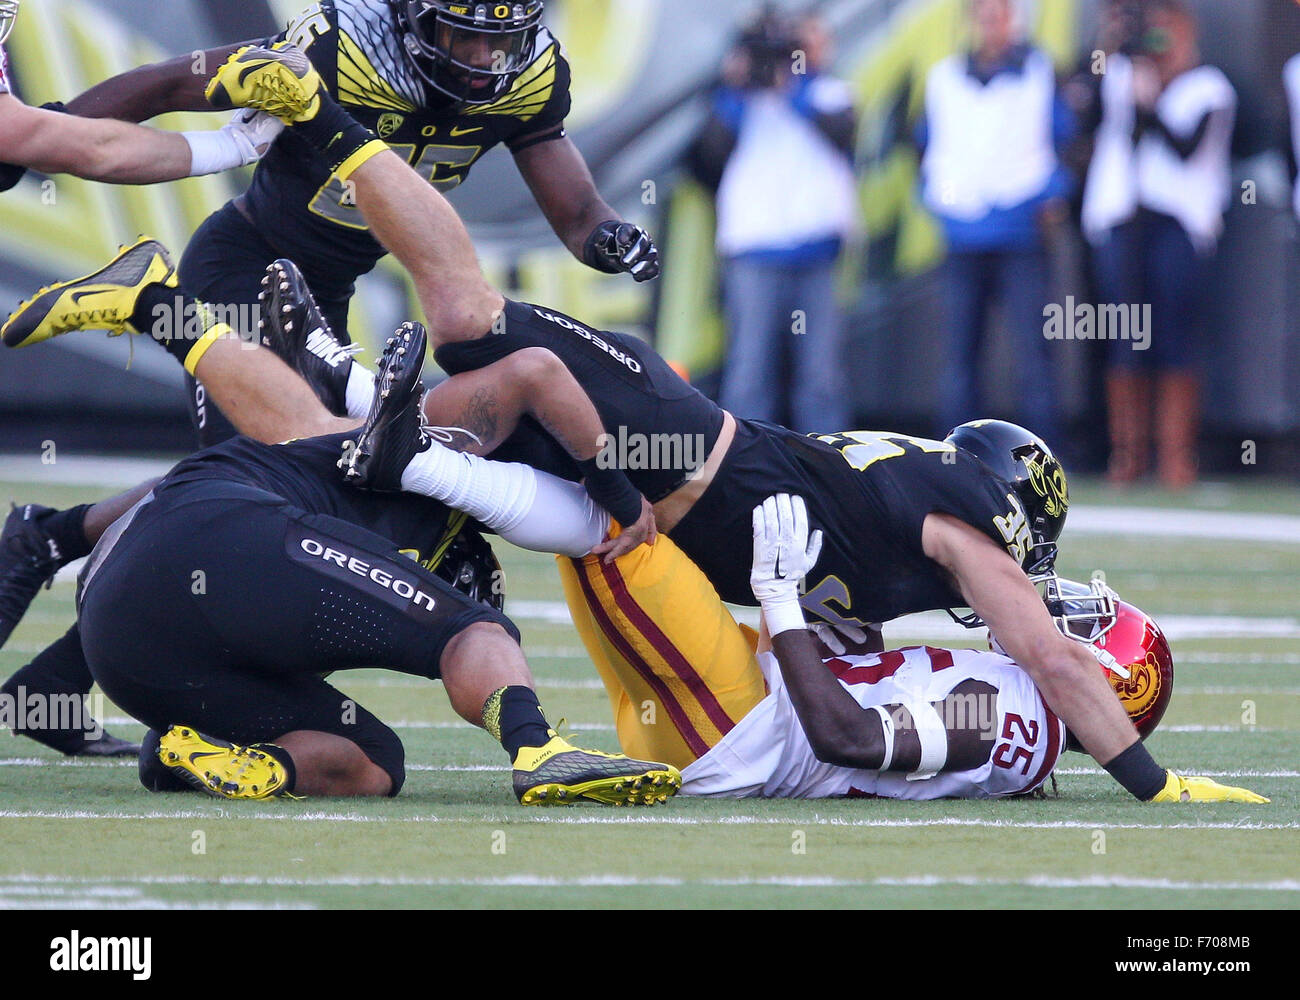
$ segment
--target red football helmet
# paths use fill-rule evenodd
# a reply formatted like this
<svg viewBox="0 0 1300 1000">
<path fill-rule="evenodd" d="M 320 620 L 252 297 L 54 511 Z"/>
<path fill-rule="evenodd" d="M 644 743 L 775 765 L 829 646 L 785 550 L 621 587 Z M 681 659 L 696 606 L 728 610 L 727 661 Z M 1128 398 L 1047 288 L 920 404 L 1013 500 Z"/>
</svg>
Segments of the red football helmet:
<svg viewBox="0 0 1300 1000">
<path fill-rule="evenodd" d="M 1173 691 L 1173 658 L 1167 639 L 1154 620 L 1138 608 L 1123 601 L 1101 581 L 1094 580 L 1089 586 L 1053 576 L 1036 580 L 1044 591 L 1044 598 L 1058 627 L 1068 637 L 1088 644 L 1142 739 L 1146 738 L 1160 722 L 1168 706 Z"/>
</svg>

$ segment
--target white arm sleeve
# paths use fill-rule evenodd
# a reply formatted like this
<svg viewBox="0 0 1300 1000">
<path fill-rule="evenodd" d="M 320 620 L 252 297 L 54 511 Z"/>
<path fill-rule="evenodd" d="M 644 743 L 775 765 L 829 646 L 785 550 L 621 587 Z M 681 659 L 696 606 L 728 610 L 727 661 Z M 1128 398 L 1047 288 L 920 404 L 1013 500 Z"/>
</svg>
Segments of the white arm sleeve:
<svg viewBox="0 0 1300 1000">
<path fill-rule="evenodd" d="M 434 498 L 465 512 L 508 541 L 523 548 L 573 557 L 582 557 L 605 538 L 611 522 L 608 513 L 594 503 L 581 486 L 523 464 L 496 462 L 466 453 L 453 452 L 437 444 L 414 457 L 401 477 L 404 490 Z"/>
<path fill-rule="evenodd" d="M 578 558 L 586 555 L 606 538 L 610 523 L 610 515 L 592 500 L 581 485 L 564 480 L 551 474 L 523 466 L 535 475 L 536 491 L 532 504 L 522 511 L 505 527 L 494 528 L 502 538 L 522 548 Z"/>
</svg>

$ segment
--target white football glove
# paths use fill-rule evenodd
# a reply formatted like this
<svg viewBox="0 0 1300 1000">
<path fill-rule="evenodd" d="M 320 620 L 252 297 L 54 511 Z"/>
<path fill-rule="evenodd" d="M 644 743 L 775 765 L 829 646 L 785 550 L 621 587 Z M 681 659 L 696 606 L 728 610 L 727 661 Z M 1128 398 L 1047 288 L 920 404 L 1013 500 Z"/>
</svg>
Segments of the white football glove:
<svg viewBox="0 0 1300 1000">
<path fill-rule="evenodd" d="M 844 655 L 847 650 L 844 640 L 859 647 L 867 641 L 867 634 L 865 630 L 847 623 L 836 625 L 824 622 L 816 622 L 807 626 L 834 656 Z"/>
<path fill-rule="evenodd" d="M 799 603 L 799 584 L 816 563 L 820 553 L 823 536 L 820 530 L 809 533 L 806 505 L 802 497 L 778 494 L 770 497 L 753 510 L 754 543 L 751 576 L 751 587 L 762 608 L 769 632 L 773 635 L 796 628 L 804 629 L 805 623 Z"/>
<path fill-rule="evenodd" d="M 264 113 L 241 108 L 222 129 L 181 133 L 191 148 L 191 165 L 190 176 L 200 176 L 217 173 L 255 163 L 261 159 L 285 127 L 282 122 Z"/>
<path fill-rule="evenodd" d="M 284 123 L 268 114 L 249 108 L 242 108 L 237 111 L 222 131 L 229 132 L 237 144 L 243 157 L 242 167 L 258 161 L 268 152 L 271 146 L 285 128 Z"/>
</svg>

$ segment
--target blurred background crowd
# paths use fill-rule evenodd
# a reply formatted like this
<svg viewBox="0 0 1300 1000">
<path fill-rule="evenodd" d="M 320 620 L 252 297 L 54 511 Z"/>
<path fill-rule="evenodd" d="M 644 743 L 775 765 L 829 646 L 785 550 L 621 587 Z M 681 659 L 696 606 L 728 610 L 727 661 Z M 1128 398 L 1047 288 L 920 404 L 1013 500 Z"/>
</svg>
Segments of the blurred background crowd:
<svg viewBox="0 0 1300 1000">
<path fill-rule="evenodd" d="M 735 413 L 813 431 L 882 428 L 934 436 L 973 416 L 1006 416 L 1040 432 L 1073 469 L 1103 473 L 1118 487 L 1148 480 L 1181 490 L 1210 475 L 1300 475 L 1300 187 L 1295 181 L 1300 128 L 1300 4 L 1295 0 L 802 0 L 761 5 L 741 0 L 547 0 L 547 20 L 574 65 L 574 109 L 568 124 L 608 201 L 653 232 L 664 255 L 663 277 L 645 287 L 585 270 L 556 243 L 504 150 L 489 155 L 452 199 L 470 224 L 486 268 L 514 296 L 571 312 L 592 325 L 641 332 Z M 0 355 L 0 416 L 12 451 L 61 433 L 70 448 L 185 451 L 190 435 L 176 366 L 149 344 L 136 349 L 98 337 L 66 337 L 44 350 Z M 9 47 L 13 74 L 28 103 L 67 98 L 117 71 L 152 59 L 276 31 L 304 2 L 175 0 L 164 23 L 144 0 L 51 0 L 29 6 Z M 0 302 L 10 305 L 41 282 L 90 268 L 119 242 L 146 230 L 180 247 L 198 222 L 244 182 L 231 176 L 142 191 L 33 179 L 0 200 Z M 372 344 L 414 308 L 402 273 L 388 262 L 366 279 L 353 309 L 353 331 Z M 195 128 L 192 115 L 163 123 Z"/>
</svg>

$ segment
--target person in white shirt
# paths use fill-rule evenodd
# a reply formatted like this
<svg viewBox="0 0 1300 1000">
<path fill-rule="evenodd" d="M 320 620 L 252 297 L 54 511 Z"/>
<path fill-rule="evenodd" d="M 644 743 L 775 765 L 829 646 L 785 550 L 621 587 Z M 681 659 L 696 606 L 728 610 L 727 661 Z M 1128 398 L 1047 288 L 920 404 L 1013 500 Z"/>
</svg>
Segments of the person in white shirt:
<svg viewBox="0 0 1300 1000">
<path fill-rule="evenodd" d="M 918 127 L 923 201 L 943 229 L 948 252 L 943 271 L 944 331 L 938 412 L 939 434 L 990 409 L 979 397 L 979 358 L 987 333 L 990 307 L 999 302 L 1018 363 L 1011 377 L 1018 407 L 1013 419 L 1036 430 L 1053 448 L 1060 449 L 1058 388 L 1049 344 L 1044 335 L 1044 311 L 1049 299 L 1049 233 L 1065 219 L 1072 182 L 1059 157 L 1075 133 L 1075 117 L 1058 89 L 1052 58 L 1026 41 L 1019 7 L 1010 0 L 969 0 L 972 46 L 937 63 L 927 76 L 924 115 Z"/>
<path fill-rule="evenodd" d="M 1159 476 L 1165 486 L 1179 490 L 1195 483 L 1199 388 L 1206 360 L 1202 324 L 1213 257 L 1223 229 L 1230 184 L 1230 150 L 1236 110 L 1236 93 L 1220 69 L 1200 63 L 1197 21 L 1183 0 L 1152 0 L 1142 53 L 1109 55 L 1102 83 L 1103 113 L 1081 213 L 1085 235 L 1094 248 L 1098 285 L 1103 304 L 1129 306 L 1131 326 L 1149 306 L 1149 328 L 1142 337 L 1109 338 L 1108 400 L 1111 443 L 1110 479 L 1118 485 L 1131 483 L 1146 473 L 1151 432 L 1149 401 L 1154 397 Z"/>
<path fill-rule="evenodd" d="M 839 430 L 852 422 L 842 362 L 842 326 L 836 301 L 835 270 L 845 241 L 856 226 L 855 182 L 852 164 L 856 118 L 849 85 L 822 72 L 830 60 L 831 37 L 815 18 L 792 24 L 770 10 L 746 33 L 723 67 L 724 86 L 715 94 L 713 110 L 694 151 L 698 174 L 717 186 L 717 251 L 724 264 L 724 303 L 729 337 L 719 403 L 738 416 L 787 424 L 800 432 Z"/>
</svg>

